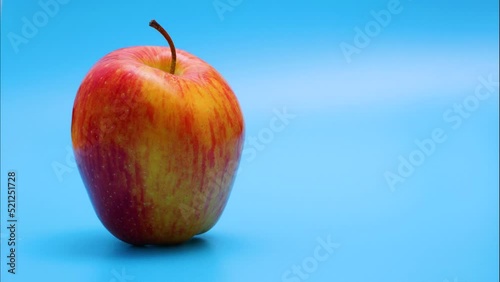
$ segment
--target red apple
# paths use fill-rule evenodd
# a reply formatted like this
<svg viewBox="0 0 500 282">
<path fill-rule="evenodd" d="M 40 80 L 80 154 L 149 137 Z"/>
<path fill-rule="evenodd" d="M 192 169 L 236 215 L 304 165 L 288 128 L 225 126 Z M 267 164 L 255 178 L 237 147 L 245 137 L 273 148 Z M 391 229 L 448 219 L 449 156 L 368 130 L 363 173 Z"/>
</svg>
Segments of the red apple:
<svg viewBox="0 0 500 282">
<path fill-rule="evenodd" d="M 97 215 L 105 227 L 117 238 L 135 245 L 180 243 L 209 230 L 218 220 L 227 202 L 241 155 L 244 135 L 244 121 L 238 101 L 228 84 L 216 70 L 204 61 L 184 51 L 176 50 L 169 35 L 153 20 L 150 25 L 160 31 L 169 42 L 171 48 L 147 46 L 119 49 L 107 55 L 95 64 L 84 79 L 77 93 L 73 108 L 71 134 L 75 158 L 83 181 Z"/>
</svg>

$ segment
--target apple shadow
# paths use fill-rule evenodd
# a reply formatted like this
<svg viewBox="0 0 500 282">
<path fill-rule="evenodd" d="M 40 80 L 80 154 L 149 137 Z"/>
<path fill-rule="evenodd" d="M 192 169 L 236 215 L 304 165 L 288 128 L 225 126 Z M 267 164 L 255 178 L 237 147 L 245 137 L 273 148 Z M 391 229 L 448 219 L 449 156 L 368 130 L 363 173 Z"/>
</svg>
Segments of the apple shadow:
<svg viewBox="0 0 500 282">
<path fill-rule="evenodd" d="M 122 259 L 134 259 L 140 257 L 146 258 L 175 256 L 196 253 L 206 253 L 210 249 L 210 245 L 207 239 L 199 237 L 194 237 L 186 242 L 174 245 L 151 245 L 139 246 L 133 245 L 120 241 L 119 243 L 119 247 L 113 249 L 113 251 L 109 256 Z"/>
<path fill-rule="evenodd" d="M 80 261 L 111 260 L 115 259 L 122 260 L 131 260 L 148 258 L 169 257 L 174 258 L 180 255 L 200 253 L 208 254 L 210 249 L 210 244 L 208 239 L 199 237 L 195 237 L 183 244 L 159 246 L 152 245 L 140 246 L 131 245 L 120 240 L 111 235 L 105 230 L 97 230 L 77 230 L 69 232 L 52 234 L 33 238 L 29 243 L 25 242 L 31 254 L 38 257 L 39 256 L 46 260 L 58 260 L 65 258 L 75 261 Z"/>
<path fill-rule="evenodd" d="M 189 277 L 189 281 L 199 281 L 201 277 L 210 281 L 215 281 L 227 271 L 222 267 L 224 259 L 224 248 L 220 248 L 219 237 L 215 235 L 206 235 L 195 237 L 183 244 L 159 246 L 152 245 L 136 246 L 120 241 L 104 229 L 95 228 L 43 233 L 23 241 L 24 255 L 34 263 L 42 260 L 44 267 L 55 268 L 62 268 L 72 275 L 80 275 L 79 271 L 91 281 L 121 281 L 118 277 L 124 272 L 149 282 L 156 277 L 168 276 L 173 277 Z"/>
</svg>

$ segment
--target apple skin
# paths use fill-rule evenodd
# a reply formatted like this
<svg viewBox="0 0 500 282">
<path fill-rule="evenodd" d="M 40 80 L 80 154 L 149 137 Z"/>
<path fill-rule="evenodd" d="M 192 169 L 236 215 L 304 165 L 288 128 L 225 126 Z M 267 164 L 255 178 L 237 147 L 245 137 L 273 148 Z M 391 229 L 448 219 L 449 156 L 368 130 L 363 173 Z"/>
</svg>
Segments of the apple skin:
<svg viewBox="0 0 500 282">
<path fill-rule="evenodd" d="M 241 110 L 233 91 L 219 73 L 207 63 L 185 51 L 177 50 L 177 66 L 174 76 L 168 72 L 171 62 L 171 52 L 169 48 L 152 46 L 142 46 L 119 49 L 107 55 L 97 62 L 83 80 L 75 99 L 72 116 L 71 136 L 76 163 L 98 218 L 113 235 L 125 242 L 136 245 L 159 245 L 180 243 L 209 230 L 218 220 L 228 200 L 240 159 L 244 140 L 244 122 Z"/>
</svg>

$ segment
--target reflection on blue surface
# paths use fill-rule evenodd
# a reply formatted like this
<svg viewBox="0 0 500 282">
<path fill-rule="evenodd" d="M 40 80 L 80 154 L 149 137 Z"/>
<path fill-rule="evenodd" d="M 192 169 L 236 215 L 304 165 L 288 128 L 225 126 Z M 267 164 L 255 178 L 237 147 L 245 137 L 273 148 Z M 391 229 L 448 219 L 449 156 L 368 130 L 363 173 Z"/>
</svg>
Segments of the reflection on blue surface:
<svg viewBox="0 0 500 282">
<path fill-rule="evenodd" d="M 92 1 L 68 1 L 30 38 L 15 51 L 8 36 L 10 31 L 22 36 L 23 16 L 30 20 L 42 7 L 36 2 L 29 4 L 4 1 L 2 6 L 2 182 L 9 168 L 18 170 L 18 273 L 15 277 L 6 274 L 6 230 L 2 229 L 2 281 L 392 281 L 425 282 L 498 281 L 498 184 L 498 3 L 493 1 L 473 2 L 400 1 L 404 9 L 348 63 L 339 46 L 342 42 L 353 43 L 356 25 L 362 28 L 373 19 L 370 12 L 383 10 L 390 1 L 365 1 L 338 3 L 324 1 L 272 2 L 259 0 L 236 3 L 220 18 L 211 1 L 172 3 L 153 1 L 115 5 Z M 161 37 L 146 25 L 154 17 L 171 32 L 177 46 L 201 57 L 218 69 L 232 86 L 240 100 L 247 124 L 245 151 L 231 198 L 222 218 L 212 230 L 181 246 L 136 248 L 121 242 L 107 232 L 95 215 L 69 150 L 71 113 L 74 96 L 83 76 L 100 57 L 115 49 L 132 45 L 165 45 Z M 290 114 L 278 130 L 270 124 L 273 119 L 283 118 L 283 112 Z M 336 247 L 329 249 L 323 246 L 326 240 Z M 390 171 L 393 181 L 386 179 Z M 6 215 L 2 209 L 2 225 Z"/>
</svg>

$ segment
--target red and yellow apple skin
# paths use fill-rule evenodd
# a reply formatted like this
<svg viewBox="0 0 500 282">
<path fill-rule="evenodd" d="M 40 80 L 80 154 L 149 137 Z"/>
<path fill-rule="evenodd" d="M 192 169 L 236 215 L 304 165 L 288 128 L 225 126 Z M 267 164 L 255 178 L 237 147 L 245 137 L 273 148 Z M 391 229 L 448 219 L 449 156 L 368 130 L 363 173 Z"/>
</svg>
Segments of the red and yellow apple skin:
<svg viewBox="0 0 500 282">
<path fill-rule="evenodd" d="M 73 107 L 71 134 L 76 163 L 94 208 L 103 225 L 117 238 L 134 245 L 158 244 L 173 244 L 185 241 L 198 234 L 208 231 L 218 220 L 227 202 L 241 155 L 244 136 L 244 123 L 241 110 L 233 91 L 219 73 L 204 61 L 184 51 L 177 50 L 177 66 L 174 76 L 168 72 L 171 62 L 171 52 L 168 48 L 148 46 L 121 49 L 106 55 L 92 68 L 84 79 L 78 91 Z"/>
</svg>

